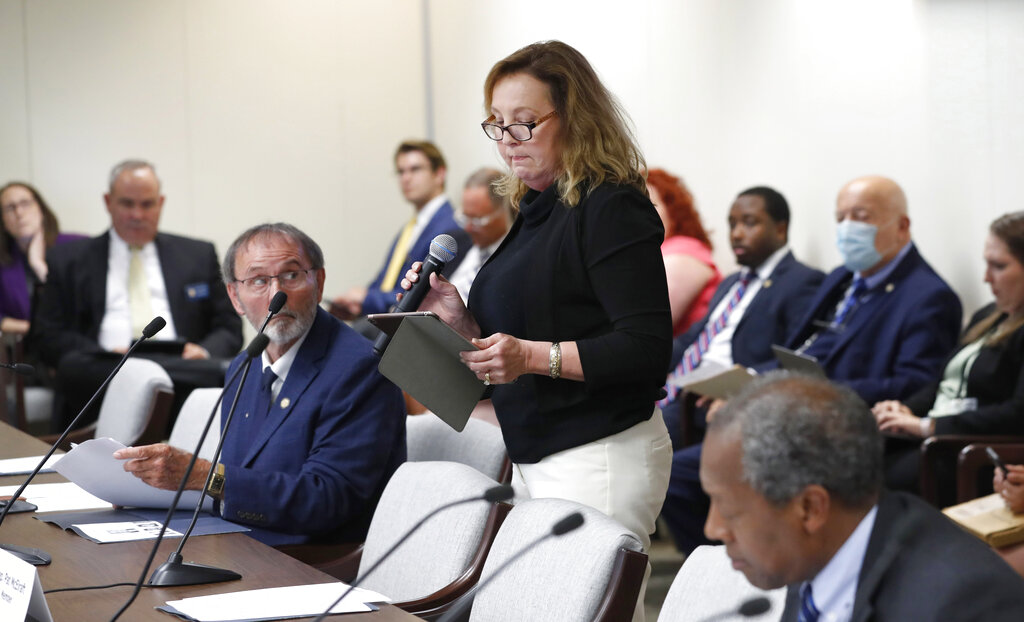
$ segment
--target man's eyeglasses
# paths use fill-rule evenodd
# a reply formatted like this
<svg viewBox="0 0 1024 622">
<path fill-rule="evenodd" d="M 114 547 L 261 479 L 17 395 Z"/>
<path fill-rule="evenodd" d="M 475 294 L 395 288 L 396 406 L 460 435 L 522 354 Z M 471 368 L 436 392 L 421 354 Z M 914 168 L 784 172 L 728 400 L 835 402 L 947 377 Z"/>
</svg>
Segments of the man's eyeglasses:
<svg viewBox="0 0 1024 622">
<path fill-rule="evenodd" d="M 295 290 L 301 288 L 306 282 L 306 275 L 316 269 L 314 268 L 303 270 L 296 270 L 283 272 L 276 275 L 259 275 L 244 279 L 236 279 L 235 282 L 241 284 L 253 293 L 260 293 L 266 290 L 269 286 L 272 280 L 277 279 L 281 289 L 286 290 Z"/>
<path fill-rule="evenodd" d="M 2 212 L 5 214 L 13 214 L 19 209 L 27 209 L 35 205 L 35 201 L 30 198 L 26 198 L 19 201 L 10 203 L 2 206 Z"/>
<path fill-rule="evenodd" d="M 503 137 L 504 132 L 508 132 L 514 140 L 522 142 L 528 141 L 532 139 L 532 131 L 540 124 L 556 115 L 557 111 L 553 111 L 532 122 L 515 123 L 504 126 L 492 123 L 496 116 L 492 115 L 481 124 L 482 129 L 489 138 L 495 141 L 501 141 Z"/>
<path fill-rule="evenodd" d="M 499 212 L 495 211 L 487 215 L 478 217 L 473 217 L 465 215 L 462 211 L 456 211 L 454 214 L 454 219 L 459 226 L 464 228 L 468 225 L 471 225 L 475 228 L 481 228 L 486 226 L 492 222 L 496 218 L 500 216 Z"/>
</svg>

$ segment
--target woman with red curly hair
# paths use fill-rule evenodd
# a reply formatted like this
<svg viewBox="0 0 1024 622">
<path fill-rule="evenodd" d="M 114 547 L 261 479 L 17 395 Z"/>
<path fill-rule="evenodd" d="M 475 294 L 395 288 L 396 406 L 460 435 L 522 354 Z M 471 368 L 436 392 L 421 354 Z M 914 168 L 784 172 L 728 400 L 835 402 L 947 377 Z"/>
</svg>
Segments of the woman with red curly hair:
<svg viewBox="0 0 1024 622">
<path fill-rule="evenodd" d="M 691 324 L 705 315 L 712 295 L 721 280 L 721 276 L 711 257 L 712 245 L 702 225 L 691 194 L 680 179 L 662 169 L 655 168 L 648 171 L 647 186 L 650 197 L 664 225 L 665 239 L 661 246 L 666 271 L 673 326 L 673 335 L 678 336 L 687 330 Z"/>
</svg>

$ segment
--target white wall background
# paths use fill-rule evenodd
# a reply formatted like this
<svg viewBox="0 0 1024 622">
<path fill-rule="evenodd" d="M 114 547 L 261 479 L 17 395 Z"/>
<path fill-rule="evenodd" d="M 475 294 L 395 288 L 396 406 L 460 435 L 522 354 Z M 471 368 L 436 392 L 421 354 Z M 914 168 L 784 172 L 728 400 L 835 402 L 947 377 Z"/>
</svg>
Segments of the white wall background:
<svg viewBox="0 0 1024 622">
<path fill-rule="evenodd" d="M 584 52 L 631 115 L 649 163 L 682 175 L 695 194 L 724 272 L 734 268 L 725 233 L 725 216 L 735 193 L 754 184 L 772 185 L 787 195 L 794 213 L 790 240 L 800 258 L 828 269 L 839 261 L 833 246 L 832 210 L 837 189 L 852 176 L 881 173 L 900 181 L 909 195 L 914 236 L 923 252 L 972 310 L 989 299 L 982 277 L 981 246 L 988 223 L 1002 212 L 1024 209 L 1013 181 L 1024 169 L 1024 4 L 1010 0 L 681 0 L 614 1 L 344 0 L 0 0 L 0 182 L 20 177 L 38 185 L 68 229 L 96 234 L 107 226 L 101 200 L 108 170 L 118 160 L 134 155 L 156 161 L 168 197 L 162 228 L 215 241 L 221 251 L 242 228 L 266 220 L 287 220 L 307 230 L 325 247 L 331 293 L 368 280 L 381 261 L 387 242 L 408 214 L 394 181 L 391 154 L 401 138 L 432 135 L 450 160 L 449 190 L 456 199 L 464 176 L 480 165 L 499 163 L 493 146 L 481 133 L 483 79 L 492 63 L 530 41 L 562 39 Z"/>
</svg>

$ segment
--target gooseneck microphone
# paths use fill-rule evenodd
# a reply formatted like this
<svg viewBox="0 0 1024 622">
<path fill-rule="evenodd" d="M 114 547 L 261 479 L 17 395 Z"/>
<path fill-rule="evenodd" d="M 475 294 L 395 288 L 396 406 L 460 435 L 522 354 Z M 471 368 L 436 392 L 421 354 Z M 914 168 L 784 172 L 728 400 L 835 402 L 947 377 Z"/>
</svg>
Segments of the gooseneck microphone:
<svg viewBox="0 0 1024 622">
<path fill-rule="evenodd" d="M 260 334 L 264 333 L 265 330 L 270 321 L 283 307 L 286 303 L 288 297 L 286 292 L 282 291 L 278 291 L 274 296 L 269 304 L 268 313 L 258 332 Z"/>
<path fill-rule="evenodd" d="M 584 516 L 579 512 L 573 512 L 555 523 L 549 532 L 530 542 L 523 547 L 497 567 L 488 577 L 479 583 L 454 602 L 449 610 L 437 622 L 452 622 L 462 617 L 466 609 L 472 605 L 475 595 L 483 589 L 495 578 L 501 574 L 513 563 L 525 554 L 549 538 L 563 535 L 576 529 L 584 524 Z"/>
<path fill-rule="evenodd" d="M 15 373 L 26 376 L 32 375 L 35 371 L 33 366 L 22 363 L 0 363 L 0 368 L 10 369 Z"/>
<path fill-rule="evenodd" d="M 247 357 L 233 372 L 213 407 L 180 483 L 172 500 L 151 551 L 129 598 L 112 618 L 111 622 L 118 619 L 136 599 L 182 494 L 197 460 L 199 451 L 211 426 L 224 395 L 228 388 L 241 372 L 242 379 L 235 394 L 231 409 L 232 414 L 252 360 L 260 356 L 269 343 L 269 337 L 260 332 L 250 343 L 245 352 Z M 193 563 L 186 563 L 182 561 L 181 551 L 188 536 L 191 531 L 203 502 L 208 478 L 197 504 L 197 508 L 187 533 L 183 535 L 178 547 L 169 557 L 167 561 L 156 570 L 150 580 L 150 585 L 188 585 L 240 579 L 241 575 L 232 571 Z M 219 456 L 220 443 L 216 451 Z"/>
<path fill-rule="evenodd" d="M 416 311 L 430 289 L 429 277 L 433 273 L 441 274 L 447 263 L 453 260 L 457 254 L 458 248 L 457 242 L 451 235 L 442 234 L 433 238 L 430 245 L 428 255 L 423 261 L 418 280 L 409 291 L 404 293 L 402 298 L 393 309 L 394 312 L 407 312 Z M 381 357 L 392 337 L 383 331 L 374 342 L 374 353 Z"/>
<path fill-rule="evenodd" d="M 313 622 L 321 622 L 330 612 L 339 603 L 356 587 L 378 568 L 380 564 L 390 556 L 429 519 L 442 511 L 452 507 L 481 500 L 488 503 L 492 503 L 509 500 L 514 496 L 514 491 L 511 485 L 503 484 L 487 489 L 482 496 L 476 496 L 447 503 L 440 506 L 427 514 L 394 543 L 377 561 L 360 576 L 355 579 L 343 593 L 316 618 Z"/>
<path fill-rule="evenodd" d="M 141 337 L 127 350 L 115 367 L 96 391 L 53 444 L 19 488 L 12 496 L 10 502 L 0 502 L 3 508 L 0 514 L 0 525 L 10 511 L 27 511 L 24 509 L 11 509 L 25 502 L 16 501 L 21 495 L 46 462 L 75 427 L 81 418 L 90 408 L 97 398 L 106 388 L 110 382 L 139 344 L 150 338 L 164 328 L 166 321 L 161 317 L 157 316 L 143 329 Z M 52 560 L 50 555 L 39 549 L 14 545 L 0 544 L 1 548 L 34 565 L 48 565 Z M 28 503 L 29 511 L 37 509 L 34 505 Z"/>
<path fill-rule="evenodd" d="M 711 622 L 730 619 L 737 616 L 742 617 L 752 617 L 761 615 L 768 612 L 772 606 L 771 600 L 763 595 L 745 600 L 738 608 L 731 609 L 727 611 L 723 611 L 704 619 L 703 622 Z"/>
</svg>

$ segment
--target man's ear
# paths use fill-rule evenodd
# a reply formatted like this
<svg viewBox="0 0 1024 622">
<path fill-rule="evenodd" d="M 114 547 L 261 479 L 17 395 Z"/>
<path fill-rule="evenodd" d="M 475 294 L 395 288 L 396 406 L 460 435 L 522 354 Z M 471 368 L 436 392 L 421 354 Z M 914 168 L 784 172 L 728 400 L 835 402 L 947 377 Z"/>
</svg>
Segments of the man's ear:
<svg viewBox="0 0 1024 622">
<path fill-rule="evenodd" d="M 804 530 L 809 534 L 818 533 L 828 521 L 831 503 L 830 493 L 823 487 L 816 484 L 808 485 L 800 494 L 798 498 L 800 517 Z"/>
<path fill-rule="evenodd" d="M 245 312 L 241 306 L 238 298 L 237 287 L 237 283 L 232 282 L 226 284 L 227 292 L 234 308 L 236 312 L 239 316 L 244 316 Z"/>
</svg>

